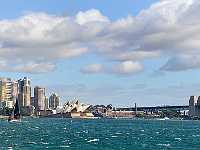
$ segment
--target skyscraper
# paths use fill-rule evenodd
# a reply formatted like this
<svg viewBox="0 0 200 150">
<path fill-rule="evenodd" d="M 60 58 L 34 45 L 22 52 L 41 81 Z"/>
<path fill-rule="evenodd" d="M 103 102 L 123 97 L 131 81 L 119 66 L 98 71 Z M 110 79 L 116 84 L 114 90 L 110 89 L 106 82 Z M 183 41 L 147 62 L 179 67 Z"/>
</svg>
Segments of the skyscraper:
<svg viewBox="0 0 200 150">
<path fill-rule="evenodd" d="M 34 97 L 31 97 L 31 106 L 34 106 L 35 104 L 35 102 Z"/>
<path fill-rule="evenodd" d="M 12 81 L 12 98 L 14 101 L 16 97 L 17 99 L 18 95 L 18 82 L 16 81 Z"/>
<path fill-rule="evenodd" d="M 53 93 L 49 98 L 49 108 L 52 109 L 56 109 L 59 105 L 59 96 L 55 93 Z"/>
<path fill-rule="evenodd" d="M 49 108 L 49 104 L 48 97 L 45 97 L 45 110 L 48 110 Z"/>
<path fill-rule="evenodd" d="M 5 107 L 11 107 L 11 109 L 13 104 L 12 97 L 12 80 L 9 78 L 0 78 L 0 100 L 1 106 L 3 105 Z"/>
<path fill-rule="evenodd" d="M 40 87 L 36 86 L 34 89 L 34 105 L 37 110 L 45 110 L 45 88 Z"/>
<path fill-rule="evenodd" d="M 20 106 L 30 106 L 31 100 L 31 92 L 30 79 L 28 77 L 24 77 L 24 79 L 22 79 L 18 80 L 18 97 Z"/>
</svg>

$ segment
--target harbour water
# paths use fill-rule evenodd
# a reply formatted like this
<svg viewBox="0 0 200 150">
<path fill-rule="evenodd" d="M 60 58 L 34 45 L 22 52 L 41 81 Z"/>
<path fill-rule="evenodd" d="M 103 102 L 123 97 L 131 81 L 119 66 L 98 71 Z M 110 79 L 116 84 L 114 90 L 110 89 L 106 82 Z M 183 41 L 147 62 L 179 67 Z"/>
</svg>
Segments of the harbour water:
<svg viewBox="0 0 200 150">
<path fill-rule="evenodd" d="M 189 121 L 167 120 L 146 120 L 124 119 L 85 119 L 81 120 L 77 119 L 52 119 L 48 118 L 40 119 L 34 119 L 26 118 L 28 119 L 23 119 L 21 123 L 9 123 L 6 121 L 0 121 L 0 149 L 17 149 L 22 150 L 33 149 L 50 149 L 95 150 L 110 150 L 114 149 L 119 150 L 140 150 L 144 149 L 149 150 L 171 149 L 190 150 L 200 150 L 200 121 Z"/>
</svg>

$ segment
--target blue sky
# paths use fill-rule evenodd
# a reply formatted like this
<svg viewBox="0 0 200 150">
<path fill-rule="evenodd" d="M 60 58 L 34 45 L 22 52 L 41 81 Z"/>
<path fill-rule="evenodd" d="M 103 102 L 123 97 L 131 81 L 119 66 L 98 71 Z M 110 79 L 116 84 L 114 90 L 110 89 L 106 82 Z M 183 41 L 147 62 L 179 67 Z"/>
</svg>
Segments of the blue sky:
<svg viewBox="0 0 200 150">
<path fill-rule="evenodd" d="M 107 1 L 97 0 L 58 0 L 14 0 L 9 0 L 5 1 L 1 1 L 0 10 L 0 75 L 17 79 L 28 75 L 32 80 L 32 86 L 39 85 L 46 87 L 48 96 L 51 92 L 57 92 L 61 97 L 63 102 L 68 99 L 77 98 L 86 103 L 97 104 L 107 104 L 111 103 L 116 106 L 130 106 L 137 102 L 140 106 L 175 105 L 187 104 L 189 95 L 198 95 L 200 91 L 199 87 L 200 83 L 199 75 L 200 61 L 198 60 L 200 44 L 198 44 L 200 39 L 199 35 L 198 20 L 200 16 L 198 12 L 200 5 L 197 0 L 164 0 L 160 1 L 156 0 L 127 0 L 121 1 L 111 0 Z"/>
<path fill-rule="evenodd" d="M 19 16 L 25 13 L 30 11 L 37 12 L 44 12 L 52 14 L 63 15 L 73 15 L 80 11 L 85 11 L 90 9 L 93 8 L 100 10 L 100 11 L 111 19 L 118 19 L 118 18 L 127 16 L 129 14 L 136 14 L 142 9 L 149 7 L 149 5 L 157 1 L 155 0 L 128 0 L 116 2 L 115 0 L 104 1 L 100 0 L 83 0 L 85 1 L 79 0 L 76 1 L 72 0 L 59 0 L 59 2 L 56 0 L 32 0 L 28 1 L 24 0 L 18 0 L 14 1 L 10 0 L 4 1 L 2 0 L 1 3 L 0 8 L 1 12 L 0 17 L 1 19 L 10 18 L 14 18 Z"/>
</svg>

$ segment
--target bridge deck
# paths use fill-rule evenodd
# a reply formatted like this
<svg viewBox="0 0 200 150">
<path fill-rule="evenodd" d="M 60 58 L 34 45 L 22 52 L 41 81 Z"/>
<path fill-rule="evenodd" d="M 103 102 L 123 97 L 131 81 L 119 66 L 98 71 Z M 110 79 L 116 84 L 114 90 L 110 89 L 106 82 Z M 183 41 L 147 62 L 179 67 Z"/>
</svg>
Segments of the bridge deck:
<svg viewBox="0 0 200 150">
<path fill-rule="evenodd" d="M 170 109 L 181 110 L 185 110 L 189 109 L 189 106 L 156 106 L 154 107 L 137 107 L 137 110 L 140 111 L 145 111 L 152 110 L 150 111 L 157 110 Z M 118 108 L 115 110 L 120 111 L 135 111 L 135 110 L 134 106 L 133 108 Z"/>
</svg>

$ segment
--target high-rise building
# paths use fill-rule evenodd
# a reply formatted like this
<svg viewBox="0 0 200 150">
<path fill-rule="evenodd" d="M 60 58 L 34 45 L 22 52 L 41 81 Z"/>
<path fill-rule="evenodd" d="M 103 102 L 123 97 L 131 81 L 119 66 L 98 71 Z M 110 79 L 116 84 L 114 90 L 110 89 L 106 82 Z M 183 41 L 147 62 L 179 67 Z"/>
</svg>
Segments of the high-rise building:
<svg viewBox="0 0 200 150">
<path fill-rule="evenodd" d="M 4 107 L 8 107 L 9 104 L 9 107 L 12 107 L 12 102 L 13 104 L 12 97 L 12 80 L 9 78 L 0 78 L 0 100 L 1 106 L 3 105 Z"/>
<path fill-rule="evenodd" d="M 24 77 L 24 79 L 22 79 L 18 80 L 18 97 L 20 106 L 30 106 L 31 100 L 31 92 L 30 79 L 28 77 Z"/>
<path fill-rule="evenodd" d="M 56 109 L 59 105 L 59 96 L 55 93 L 53 93 L 49 98 L 49 108 L 52 109 Z"/>
<path fill-rule="evenodd" d="M 18 82 L 16 81 L 12 81 L 12 97 L 14 102 L 15 100 L 18 96 Z"/>
<path fill-rule="evenodd" d="M 45 97 L 45 110 L 48 110 L 49 108 L 49 104 L 48 97 Z"/>
<path fill-rule="evenodd" d="M 199 116 L 200 115 L 199 112 L 200 101 L 200 97 L 196 96 L 190 96 L 189 103 L 189 115 L 192 116 Z"/>
<path fill-rule="evenodd" d="M 36 86 L 34 89 L 34 105 L 37 110 L 45 110 L 45 88 L 40 87 Z"/>
<path fill-rule="evenodd" d="M 6 83 L 4 79 L 0 79 L 0 101 L 2 102 L 6 101 Z"/>
<path fill-rule="evenodd" d="M 31 97 L 31 106 L 34 106 L 35 105 L 34 98 L 35 97 Z"/>
</svg>

